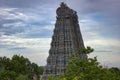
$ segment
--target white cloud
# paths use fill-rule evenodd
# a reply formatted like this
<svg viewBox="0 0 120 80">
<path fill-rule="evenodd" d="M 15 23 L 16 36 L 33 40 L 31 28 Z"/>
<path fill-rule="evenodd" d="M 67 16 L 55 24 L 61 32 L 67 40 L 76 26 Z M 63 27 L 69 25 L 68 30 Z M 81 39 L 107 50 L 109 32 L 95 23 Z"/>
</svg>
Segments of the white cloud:
<svg viewBox="0 0 120 80">
<path fill-rule="evenodd" d="M 13 27 L 17 27 L 26 26 L 26 24 L 22 22 L 15 22 L 13 23 L 9 23 L 3 24 L 4 27 L 8 27 L 12 26 Z"/>
<path fill-rule="evenodd" d="M 101 51 L 99 50 L 103 51 L 101 50 L 105 51 L 108 50 L 106 51 L 119 52 L 120 52 L 119 47 L 120 49 L 120 45 L 117 44 L 120 44 L 120 40 L 113 39 L 98 37 L 100 38 L 95 38 L 97 39 L 93 38 L 95 39 L 89 39 L 85 41 L 85 45 L 91 46 L 91 47 L 95 48 L 96 51 Z"/>
<path fill-rule="evenodd" d="M 51 38 L 20 38 L 13 36 L 8 36 L 10 37 L 6 36 L 3 36 L 1 40 L 0 41 L 0 46 L 1 44 L 4 45 L 8 45 L 3 48 L 0 48 L 0 51 L 4 52 L 0 54 L 0 56 L 6 56 L 10 57 L 15 54 L 20 54 L 26 57 L 27 57 L 34 62 L 34 61 L 40 65 L 44 65 L 46 64 L 46 60 L 48 55 L 48 50 L 49 52 L 50 46 Z M 24 48 L 25 46 L 25 49 L 21 49 L 22 46 Z"/>
<path fill-rule="evenodd" d="M 83 35 L 83 40 L 84 38 L 85 44 L 86 46 L 90 46 L 94 48 L 99 51 L 101 49 L 102 50 L 107 49 L 105 50 L 116 52 L 120 52 L 119 47 L 120 49 L 120 45 L 117 44 L 120 44 L 120 40 L 115 38 L 110 37 L 106 37 L 106 34 L 111 35 L 107 33 L 103 35 L 102 33 L 103 33 L 107 32 L 104 30 L 108 28 L 106 27 L 111 25 L 107 25 L 107 26 L 103 24 L 100 23 L 102 22 L 99 22 L 94 19 L 90 16 L 89 15 L 85 16 L 85 14 L 82 18 L 81 16 L 80 25 L 81 31 Z"/>
<path fill-rule="evenodd" d="M 10 37 L 6 36 L 3 36 L 2 40 L 1 41 L 5 44 L 9 44 L 10 45 L 11 44 L 12 46 L 13 43 L 18 44 L 16 43 L 20 44 L 16 46 L 23 46 L 27 48 L 33 48 L 34 47 L 35 48 L 40 47 L 38 48 L 42 47 L 48 47 L 50 46 L 46 46 L 49 44 L 50 38 L 21 38 L 13 36 L 8 36 Z M 45 46 L 43 46 L 43 45 L 44 45 Z"/>
<path fill-rule="evenodd" d="M 114 52 L 94 52 L 88 55 L 88 56 L 93 58 L 93 57 L 97 56 L 98 62 L 100 62 L 101 65 L 111 67 L 120 67 L 119 60 L 120 62 L 120 57 L 119 59 L 120 55 L 119 53 L 114 53 L 116 52 L 112 53 Z"/>
<path fill-rule="evenodd" d="M 93 48 L 94 48 L 95 51 L 88 56 L 91 57 L 97 56 L 98 60 L 103 66 L 114 67 L 120 67 L 119 61 L 120 61 L 120 47 L 119 43 L 120 45 L 120 40 L 119 38 L 115 38 L 112 36 L 111 35 L 113 32 L 114 34 L 115 28 L 116 30 L 115 25 L 108 25 L 104 24 L 107 22 L 101 23 L 103 22 L 99 22 L 95 19 L 88 15 L 83 15 L 79 21 L 80 21 L 81 30 L 83 38 L 85 45 L 85 46 L 89 46 Z M 106 34 L 111 36 L 112 37 L 110 37 L 106 36 Z M 111 27 L 111 31 L 109 30 Z M 103 33 L 105 34 L 102 34 Z"/>
<path fill-rule="evenodd" d="M 33 17 L 29 15 L 27 15 L 21 12 L 17 11 L 19 9 L 15 8 L 0 8 L 0 17 L 1 15 L 2 19 L 7 20 L 18 20 L 27 21 L 25 22 L 31 21 Z"/>
<path fill-rule="evenodd" d="M 94 52 L 89 55 L 89 57 L 92 57 L 97 56 L 98 60 L 103 66 L 114 67 L 120 67 L 119 60 L 120 62 L 120 57 L 119 59 L 120 55 L 120 47 L 119 43 L 120 45 L 120 40 L 118 39 L 110 38 L 102 36 L 101 37 L 98 33 L 90 32 L 89 33 L 89 34 L 88 33 L 87 31 L 87 33 L 88 35 L 87 36 L 89 36 L 90 37 L 85 37 L 84 41 L 85 45 L 85 46 L 89 46 L 93 48 L 94 48 Z"/>
<path fill-rule="evenodd" d="M 18 8 L 3 8 L 5 9 L 1 8 L 0 7 L 0 12 L 2 12 L 6 11 L 4 12 L 9 11 L 13 11 L 17 9 Z"/>
</svg>

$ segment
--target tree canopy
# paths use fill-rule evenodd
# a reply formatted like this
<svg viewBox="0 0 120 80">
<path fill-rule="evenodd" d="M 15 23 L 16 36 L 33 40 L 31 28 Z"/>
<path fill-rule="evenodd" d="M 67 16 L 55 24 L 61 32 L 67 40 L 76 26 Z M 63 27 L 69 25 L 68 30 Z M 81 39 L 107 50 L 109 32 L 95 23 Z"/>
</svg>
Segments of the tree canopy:
<svg viewBox="0 0 120 80">
<path fill-rule="evenodd" d="M 48 78 L 48 80 L 120 80 L 120 69 L 116 68 L 105 68 L 102 66 L 100 64 L 97 60 L 97 57 L 84 59 L 80 59 L 79 54 L 75 53 L 71 55 L 68 65 L 66 66 L 66 70 L 65 74 L 60 75 L 59 77 L 55 77 L 52 75 L 51 74 Z M 92 52 L 93 50 L 92 48 L 88 47 L 85 49 L 83 49 L 83 53 L 88 54 Z"/>
<path fill-rule="evenodd" d="M 43 72 L 43 68 L 41 65 L 40 67 L 35 63 L 30 62 L 29 59 L 19 55 L 13 55 L 13 57 L 11 59 L 6 57 L 0 57 L 0 80 L 32 80 L 33 77 L 37 77 L 35 78 L 39 80 L 40 74 L 41 76 Z"/>
</svg>

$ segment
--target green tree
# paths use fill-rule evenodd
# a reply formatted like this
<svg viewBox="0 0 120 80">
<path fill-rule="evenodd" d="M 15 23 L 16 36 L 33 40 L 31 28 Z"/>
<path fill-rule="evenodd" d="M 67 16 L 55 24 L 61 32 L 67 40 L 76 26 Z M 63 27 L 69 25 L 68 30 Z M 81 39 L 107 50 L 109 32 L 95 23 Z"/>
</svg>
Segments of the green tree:
<svg viewBox="0 0 120 80">
<path fill-rule="evenodd" d="M 18 80 L 31 80 L 33 79 L 29 79 L 28 76 L 29 75 L 25 75 L 19 74 L 17 78 L 15 79 Z"/>
<path fill-rule="evenodd" d="M 5 57 L 0 57 L 0 68 L 5 68 L 3 69 L 9 70 L 10 66 L 9 68 L 10 63 L 10 59 L 4 56 Z"/>
<path fill-rule="evenodd" d="M 77 53 L 73 54 L 72 54 L 70 58 L 69 62 L 66 68 L 66 72 L 65 74 L 61 76 L 56 78 L 57 77 L 51 76 L 50 77 L 49 75 L 48 80 L 53 80 L 51 79 L 56 80 L 64 80 L 62 79 L 67 80 L 120 80 L 120 75 L 118 67 L 116 70 L 116 68 L 106 69 L 108 68 L 103 68 L 97 60 L 97 59 L 95 56 L 94 58 L 80 59 L 79 54 Z M 88 47 L 87 48 L 82 50 L 84 54 L 88 54 L 92 52 L 93 50 L 92 48 Z"/>
<path fill-rule="evenodd" d="M 0 80 L 16 80 L 15 77 L 16 79 L 17 75 L 14 71 L 4 70 L 4 71 L 0 73 Z"/>
<path fill-rule="evenodd" d="M 43 70 L 44 70 L 43 66 L 40 66 L 39 69 L 39 74 L 42 75 L 43 74 Z"/>
<path fill-rule="evenodd" d="M 28 59 L 23 57 L 23 56 L 18 55 L 14 55 L 12 58 L 11 63 L 11 70 L 15 71 L 16 73 L 25 74 L 30 73 L 30 69 L 31 65 L 30 67 L 31 63 Z"/>
<path fill-rule="evenodd" d="M 39 80 L 39 76 L 41 75 L 43 71 L 43 67 L 39 67 L 37 64 L 33 63 L 30 62 L 29 59 L 26 58 L 20 55 L 13 55 L 13 57 L 11 59 L 6 57 L 0 57 L 0 80 L 32 80 L 33 77 L 35 77 Z"/>
</svg>

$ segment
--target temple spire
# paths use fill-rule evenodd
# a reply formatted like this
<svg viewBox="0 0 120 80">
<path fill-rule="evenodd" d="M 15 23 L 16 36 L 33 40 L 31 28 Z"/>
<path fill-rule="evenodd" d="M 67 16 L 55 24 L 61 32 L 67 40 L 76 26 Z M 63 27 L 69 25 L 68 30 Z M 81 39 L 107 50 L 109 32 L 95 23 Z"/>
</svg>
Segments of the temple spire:
<svg viewBox="0 0 120 80">
<path fill-rule="evenodd" d="M 63 7 L 67 7 L 67 5 L 63 2 L 61 2 L 60 6 Z"/>
<path fill-rule="evenodd" d="M 80 29 L 78 21 L 78 19 L 76 11 L 73 10 L 68 7 L 67 6 L 63 1 L 60 5 L 60 7 L 58 7 L 56 11 L 57 15 L 57 17 L 55 25 L 54 33 L 52 37 L 52 39 L 51 46 L 49 51 L 49 55 L 47 59 L 47 65 L 45 66 L 43 75 L 42 80 L 46 80 L 47 76 L 51 74 L 53 74 L 55 76 L 59 76 L 60 74 L 64 74 L 66 70 L 66 65 L 68 64 L 70 55 L 76 52 L 79 52 L 80 53 L 80 57 L 81 59 L 86 58 L 86 55 L 81 53 L 81 49 L 85 48 L 84 47 L 84 45 Z"/>
</svg>

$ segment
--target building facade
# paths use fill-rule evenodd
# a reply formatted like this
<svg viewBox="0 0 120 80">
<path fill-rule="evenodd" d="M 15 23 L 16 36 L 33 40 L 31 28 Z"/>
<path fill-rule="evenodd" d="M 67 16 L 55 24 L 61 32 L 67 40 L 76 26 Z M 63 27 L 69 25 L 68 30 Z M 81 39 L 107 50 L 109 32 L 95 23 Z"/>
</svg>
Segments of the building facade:
<svg viewBox="0 0 120 80">
<path fill-rule="evenodd" d="M 64 74 L 66 69 L 66 66 L 69 60 L 69 58 L 71 54 L 76 52 L 80 53 L 80 58 L 83 58 L 88 57 L 86 55 L 81 53 L 81 49 L 84 48 L 84 45 L 82 37 L 80 30 L 78 19 L 77 12 L 69 8 L 66 4 L 62 2 L 60 5 L 61 6 L 57 8 L 56 12 L 57 16 L 56 15 L 56 20 L 54 32 L 52 38 L 51 47 L 49 51 L 49 55 L 47 59 L 47 65 L 45 66 L 42 78 L 42 80 L 46 80 L 47 75 L 52 74 L 56 76 L 59 76 L 59 74 Z"/>
</svg>

